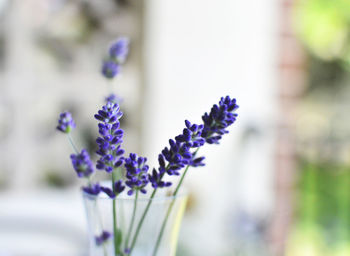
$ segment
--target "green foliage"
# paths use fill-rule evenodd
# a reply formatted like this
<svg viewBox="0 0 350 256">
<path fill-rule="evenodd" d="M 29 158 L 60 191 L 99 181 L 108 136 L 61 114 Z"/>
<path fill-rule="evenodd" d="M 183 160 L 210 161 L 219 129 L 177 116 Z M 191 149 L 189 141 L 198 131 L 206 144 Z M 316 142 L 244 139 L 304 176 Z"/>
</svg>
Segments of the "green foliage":
<svg viewBox="0 0 350 256">
<path fill-rule="evenodd" d="M 296 207 L 296 225 L 298 228 L 298 237 L 305 239 L 310 230 L 317 230 L 318 236 L 317 243 L 317 247 L 322 246 L 330 250 L 337 250 L 341 247 L 345 247 L 350 248 L 350 166 L 340 164 L 326 161 L 322 162 L 301 161 L 301 171 L 297 188 Z M 310 240 L 310 244 L 317 240 Z"/>
<path fill-rule="evenodd" d="M 314 54 L 323 59 L 329 60 L 336 59 L 341 59 L 346 62 L 350 62 L 350 49 L 349 44 L 350 26 L 350 5 L 348 0 L 301 0 L 297 2 L 293 19 L 296 30 L 300 38 L 311 51 Z"/>
</svg>

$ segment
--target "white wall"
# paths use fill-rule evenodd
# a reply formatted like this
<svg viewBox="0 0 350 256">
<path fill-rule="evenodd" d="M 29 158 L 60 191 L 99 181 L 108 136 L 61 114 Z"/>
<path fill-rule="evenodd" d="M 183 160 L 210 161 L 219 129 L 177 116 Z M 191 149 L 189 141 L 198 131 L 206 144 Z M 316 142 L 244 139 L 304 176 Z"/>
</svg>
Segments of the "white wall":
<svg viewBox="0 0 350 256">
<path fill-rule="evenodd" d="M 205 168 L 192 170 L 187 180 L 187 186 L 197 199 L 197 206 L 187 219 L 182 230 L 188 235 L 181 239 L 187 239 L 193 249 L 192 255 L 220 255 L 219 252 L 229 251 L 230 237 L 229 225 L 238 208 L 253 214 L 262 214 L 268 212 L 273 202 L 272 189 L 273 140 L 274 110 L 276 105 L 275 84 L 275 38 L 276 34 L 274 1 L 194 0 L 188 1 L 148 0 L 146 5 L 144 62 L 146 77 L 146 105 L 143 115 L 144 133 L 143 140 L 144 152 L 150 156 L 156 156 L 167 143 L 168 139 L 180 133 L 184 126 L 184 119 L 199 123 L 201 115 L 223 96 L 228 95 L 236 97 L 240 106 L 238 122 L 231 129 L 231 133 L 224 138 L 220 146 L 210 146 L 200 151 L 207 157 Z M 261 129 L 260 135 L 246 141 L 241 137 L 248 125 Z"/>
</svg>

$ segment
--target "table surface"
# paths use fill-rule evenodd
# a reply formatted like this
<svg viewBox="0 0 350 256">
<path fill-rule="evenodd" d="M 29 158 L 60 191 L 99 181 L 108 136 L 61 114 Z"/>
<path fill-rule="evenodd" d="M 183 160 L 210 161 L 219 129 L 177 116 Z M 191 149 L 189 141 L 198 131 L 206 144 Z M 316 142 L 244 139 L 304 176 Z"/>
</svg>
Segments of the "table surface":
<svg viewBox="0 0 350 256">
<path fill-rule="evenodd" d="M 82 201 L 79 194 L 76 190 L 49 190 L 35 191 L 28 193 L 8 193 L 4 192 L 0 193 L 0 256 L 34 256 L 72 255 L 77 256 L 82 255 L 86 255 L 87 249 L 87 236 L 85 214 Z"/>
</svg>

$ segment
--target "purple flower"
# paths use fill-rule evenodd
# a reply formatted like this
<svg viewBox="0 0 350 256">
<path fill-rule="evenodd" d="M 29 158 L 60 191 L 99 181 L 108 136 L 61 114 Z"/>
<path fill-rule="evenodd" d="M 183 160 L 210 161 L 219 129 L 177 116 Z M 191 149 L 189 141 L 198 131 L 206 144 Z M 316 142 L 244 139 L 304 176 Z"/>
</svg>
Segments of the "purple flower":
<svg viewBox="0 0 350 256">
<path fill-rule="evenodd" d="M 79 154 L 72 154 L 70 157 L 74 168 L 79 178 L 80 177 L 89 177 L 94 171 L 93 165 L 89 155 L 86 149 L 82 149 L 81 153 Z"/>
<path fill-rule="evenodd" d="M 110 57 L 115 60 L 119 63 L 124 63 L 129 52 L 129 39 L 124 37 L 120 37 L 122 38 L 118 38 L 116 42 L 112 44 L 112 45 L 109 50 Z"/>
<path fill-rule="evenodd" d="M 66 133 L 70 133 L 76 126 L 76 125 L 72 117 L 71 113 L 66 111 L 66 112 L 61 113 L 58 121 L 58 125 L 56 128 L 60 131 Z"/>
<path fill-rule="evenodd" d="M 107 103 L 109 102 L 118 104 L 122 103 L 123 99 L 115 94 L 111 93 L 113 94 L 111 94 L 107 97 L 105 98 L 105 102 Z"/>
<path fill-rule="evenodd" d="M 119 194 L 123 192 L 125 188 L 125 186 L 123 184 L 122 180 L 119 180 L 115 182 L 114 185 L 114 190 L 116 194 Z"/>
<path fill-rule="evenodd" d="M 208 144 L 218 143 L 224 133 L 228 133 L 229 132 L 225 129 L 236 121 L 237 114 L 233 112 L 239 107 L 236 105 L 236 101 L 228 96 L 224 98 L 222 97 L 218 105 L 214 105 L 209 114 L 205 113 L 202 118 L 204 123 L 200 125 L 192 124 L 186 120 L 185 123 L 186 127 L 181 134 L 175 137 L 175 140 L 169 140 L 170 147 L 164 148 L 158 158 L 159 165 L 158 170 L 153 169 L 152 174 L 149 174 L 149 179 L 154 188 L 171 186 L 171 183 L 163 181 L 164 174 L 173 175 L 180 175 L 179 171 L 186 166 L 198 167 L 199 166 L 204 166 L 204 157 L 197 157 L 196 155 L 197 149 L 205 144 L 206 141 Z"/>
<path fill-rule="evenodd" d="M 161 187 L 166 187 L 172 184 L 169 182 L 164 182 L 162 178 L 165 174 L 172 175 L 180 175 L 180 170 L 186 166 L 198 167 L 204 165 L 203 161 L 205 157 L 196 157 L 196 152 L 192 150 L 204 145 L 205 141 L 201 136 L 203 125 L 191 124 L 187 119 L 185 122 L 186 127 L 181 134 L 175 137 L 175 141 L 171 139 L 169 142 L 170 147 L 164 148 L 161 153 L 158 157 L 159 166 L 158 170 L 153 169 L 152 173 L 149 177 L 151 183 L 154 188 Z"/>
<path fill-rule="evenodd" d="M 237 117 L 237 113 L 233 113 L 240 107 L 236 103 L 236 99 L 232 99 L 228 96 L 221 98 L 219 105 L 214 104 L 209 114 L 205 113 L 202 117 L 204 124 L 204 126 L 201 137 L 205 139 L 207 143 L 212 144 L 219 144 L 219 140 L 223 137 L 221 136 L 229 132 L 225 129 L 234 123 Z"/>
<path fill-rule="evenodd" d="M 102 73 L 106 78 L 111 79 L 113 78 L 120 73 L 121 69 L 120 65 L 110 60 L 108 60 L 103 62 L 102 71 Z"/>
<path fill-rule="evenodd" d="M 95 196 L 99 194 L 101 192 L 101 188 L 99 184 L 97 182 L 96 184 L 92 184 L 88 186 L 82 188 L 84 192 L 91 195 L 95 195 Z"/>
<path fill-rule="evenodd" d="M 96 236 L 95 235 L 95 239 L 96 245 L 100 246 L 101 245 L 107 241 L 112 235 L 107 231 L 103 230 L 101 234 Z"/>
<path fill-rule="evenodd" d="M 123 130 L 119 128 L 120 124 L 119 121 L 120 117 L 121 119 L 122 113 L 119 108 L 118 104 L 108 102 L 94 117 L 101 122 L 98 124 L 100 137 L 98 137 L 96 141 L 99 147 L 96 153 L 100 155 L 100 159 L 97 161 L 96 168 L 100 170 L 104 170 L 109 173 L 113 171 L 113 169 L 118 167 L 123 164 L 123 157 L 124 151 L 121 147 L 122 140 L 123 134 Z"/>
<path fill-rule="evenodd" d="M 109 197 L 113 199 L 114 197 L 115 199 L 115 195 L 113 191 L 113 190 L 107 187 L 103 187 L 101 186 L 100 188 L 102 192 L 103 192 L 109 196 Z"/>
<path fill-rule="evenodd" d="M 201 136 L 202 132 L 204 126 L 202 125 L 191 124 L 188 120 L 185 120 L 185 123 L 186 127 L 183 131 L 183 133 L 175 137 L 176 142 L 179 143 L 185 143 L 188 147 L 192 148 L 196 148 L 204 145 L 205 141 Z"/>
<path fill-rule="evenodd" d="M 149 167 L 146 163 L 147 159 L 143 157 L 138 157 L 136 154 L 130 153 L 130 157 L 125 159 L 125 163 L 124 165 L 126 169 L 126 177 L 127 179 L 125 183 L 130 189 L 128 192 L 128 195 L 132 195 L 135 190 L 140 191 L 143 193 L 146 193 L 145 187 L 148 183 L 149 181 L 147 173 L 149 168 Z"/>
<path fill-rule="evenodd" d="M 111 189 L 107 187 L 102 187 L 101 185 L 101 191 L 108 195 L 110 198 L 114 199 L 116 196 L 124 191 L 125 187 L 122 182 L 122 180 L 119 180 L 114 183 L 114 191 Z"/>
<path fill-rule="evenodd" d="M 123 113 L 121 112 L 118 104 L 110 102 L 106 102 L 108 103 L 102 107 L 102 110 L 99 110 L 97 115 L 93 116 L 98 120 L 108 124 L 119 123 L 119 119 L 122 117 Z"/>
<path fill-rule="evenodd" d="M 149 180 L 151 183 L 153 188 L 158 188 L 168 187 L 172 185 L 172 183 L 170 182 L 166 182 L 162 180 L 164 173 L 165 175 L 165 170 L 163 169 L 158 171 L 154 168 L 151 175 L 150 173 L 149 176 Z"/>
<path fill-rule="evenodd" d="M 172 175 L 180 175 L 180 170 L 186 166 L 190 166 L 195 167 L 204 165 L 203 161 L 205 157 L 196 157 L 196 152 L 192 152 L 192 148 L 197 148 L 203 145 L 204 143 L 202 138 L 200 138 L 201 130 L 202 126 L 195 125 L 193 128 L 194 132 L 191 131 L 187 128 L 185 128 L 183 133 L 176 137 L 176 141 L 172 140 L 169 140 L 170 147 L 163 148 L 161 155 L 160 153 L 158 157 L 159 166 L 158 170 L 154 169 L 153 170 L 151 175 L 149 175 L 149 179 L 152 184 L 153 188 L 162 187 L 167 187 L 171 185 L 171 182 L 166 182 L 162 179 L 165 174 Z M 192 126 L 187 120 L 186 125 Z"/>
</svg>

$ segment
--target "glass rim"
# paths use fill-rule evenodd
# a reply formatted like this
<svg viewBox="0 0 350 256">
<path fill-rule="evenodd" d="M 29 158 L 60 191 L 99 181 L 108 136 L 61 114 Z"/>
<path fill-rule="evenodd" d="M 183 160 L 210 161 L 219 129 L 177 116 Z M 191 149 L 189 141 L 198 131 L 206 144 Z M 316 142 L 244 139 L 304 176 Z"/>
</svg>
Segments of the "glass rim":
<svg viewBox="0 0 350 256">
<path fill-rule="evenodd" d="M 150 198 L 151 193 L 148 193 L 144 196 L 149 196 L 148 198 L 142 197 L 137 199 L 137 201 L 141 201 L 145 202 L 150 201 L 167 201 L 175 199 L 184 198 L 188 196 L 186 189 L 181 188 L 178 194 L 176 195 L 160 195 L 156 193 L 154 197 Z M 130 196 L 129 197 L 126 193 L 122 193 L 121 197 L 118 196 L 114 198 L 110 198 L 109 196 L 102 192 L 101 192 L 97 195 L 90 194 L 81 189 L 81 192 L 83 196 L 83 198 L 103 200 L 109 200 L 128 201 L 132 201 L 135 199 L 134 195 Z"/>
</svg>

